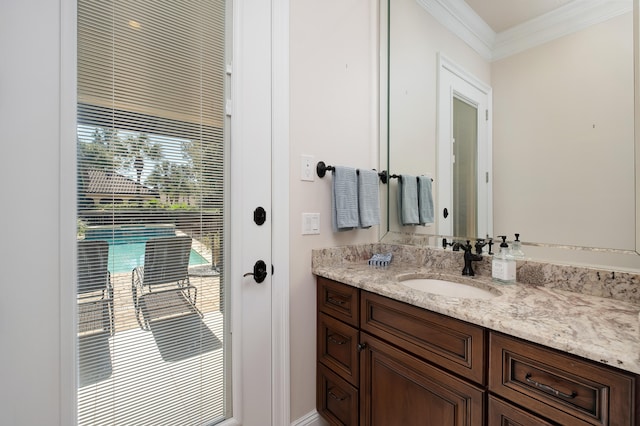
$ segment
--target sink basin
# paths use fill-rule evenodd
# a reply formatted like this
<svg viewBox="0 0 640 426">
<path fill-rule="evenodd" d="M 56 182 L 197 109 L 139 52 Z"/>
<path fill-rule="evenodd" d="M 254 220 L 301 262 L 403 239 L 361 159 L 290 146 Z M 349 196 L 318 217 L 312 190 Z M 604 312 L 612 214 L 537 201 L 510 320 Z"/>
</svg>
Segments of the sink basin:
<svg viewBox="0 0 640 426">
<path fill-rule="evenodd" d="M 409 287 L 413 289 L 429 293 L 452 297 L 474 299 L 490 299 L 498 296 L 500 293 L 495 293 L 488 290 L 471 285 L 453 282 L 444 280 L 427 278 L 415 278 L 411 279 L 403 280 L 400 283 L 405 286 Z"/>
</svg>

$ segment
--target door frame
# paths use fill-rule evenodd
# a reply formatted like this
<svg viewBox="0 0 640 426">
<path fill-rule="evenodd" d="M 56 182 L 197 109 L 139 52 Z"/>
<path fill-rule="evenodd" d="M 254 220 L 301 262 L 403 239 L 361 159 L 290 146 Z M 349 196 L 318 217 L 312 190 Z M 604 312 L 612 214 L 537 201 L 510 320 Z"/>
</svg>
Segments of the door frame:
<svg viewBox="0 0 640 426">
<path fill-rule="evenodd" d="M 493 235 L 492 146 L 492 88 L 439 52 L 437 58 L 438 69 L 437 118 L 437 191 L 436 216 L 437 234 L 449 236 L 453 234 L 452 229 L 443 227 L 443 207 L 452 208 L 452 200 L 451 193 L 453 181 L 452 172 L 454 168 L 446 166 L 451 164 L 452 150 L 453 96 L 455 96 L 468 103 L 478 105 L 478 146 L 485 145 L 486 153 L 478 156 L 478 233 Z M 487 113 L 486 120 L 482 119 L 481 114 L 482 109 L 486 109 Z M 469 90 L 478 92 L 478 96 L 471 96 L 467 94 Z"/>
<path fill-rule="evenodd" d="M 271 0 L 271 14 L 265 18 L 271 20 L 271 91 L 272 193 L 272 260 L 276 271 L 277 285 L 273 285 L 271 300 L 272 308 L 271 328 L 272 332 L 272 372 L 271 389 L 272 425 L 290 425 L 289 290 L 289 60 L 289 0 Z M 75 287 L 76 243 L 75 239 L 76 191 L 76 149 L 77 27 L 76 22 L 77 0 L 60 0 L 60 112 L 59 119 L 60 155 L 59 159 L 60 169 L 60 239 L 60 299 L 60 352 L 59 425 L 77 425 L 77 373 L 75 320 L 76 316 Z M 242 401 L 233 397 L 234 416 L 221 424 L 225 425 L 239 425 L 243 412 Z M 235 16 L 242 22 L 244 14 L 251 13 L 245 6 L 246 0 L 234 0 L 232 4 Z M 234 350 L 232 362 L 237 366 L 243 355 Z M 247 384 L 233 383 L 234 394 Z M 235 375 L 233 380 L 238 383 L 242 376 Z"/>
</svg>

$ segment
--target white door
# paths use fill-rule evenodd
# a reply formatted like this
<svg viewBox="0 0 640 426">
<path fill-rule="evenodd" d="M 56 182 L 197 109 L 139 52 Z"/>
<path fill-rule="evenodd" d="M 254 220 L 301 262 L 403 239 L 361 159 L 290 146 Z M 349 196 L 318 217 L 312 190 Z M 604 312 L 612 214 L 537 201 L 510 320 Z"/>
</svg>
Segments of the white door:
<svg viewBox="0 0 640 426">
<path fill-rule="evenodd" d="M 233 344 L 234 360 L 233 374 L 234 380 L 234 416 L 245 426 L 270 425 L 271 411 L 271 214 L 271 85 L 270 1 L 244 0 L 234 3 L 234 19 L 232 91 L 233 109 L 231 139 L 231 202 L 230 225 L 232 246 L 231 291 L 233 315 L 231 332 Z M 257 283 L 253 276 L 244 275 L 253 272 L 254 264 L 261 259 L 268 267 L 267 275 L 263 282 Z M 266 222 L 261 225 L 254 224 L 253 215 L 257 207 L 262 207 L 266 213 Z"/>
<path fill-rule="evenodd" d="M 234 420 L 245 426 L 259 426 L 289 424 L 288 397 L 288 373 L 287 368 L 288 344 L 281 331 L 288 312 L 286 289 L 288 270 L 288 231 L 288 217 L 283 207 L 277 218 L 273 216 L 272 199 L 285 208 L 288 188 L 279 178 L 288 174 L 288 147 L 281 141 L 286 139 L 286 103 L 278 103 L 283 95 L 286 99 L 287 88 L 288 15 L 286 1 L 240 0 L 234 2 L 234 22 L 232 75 L 231 180 L 230 190 L 231 273 L 233 364 L 233 396 Z M 257 261 L 263 261 L 267 272 L 263 281 L 252 273 Z M 277 280 L 272 280 L 272 265 L 276 260 L 280 273 L 276 274 Z M 264 223 L 255 222 L 261 208 L 266 216 Z M 272 190 L 272 182 L 279 185 Z"/>
<path fill-rule="evenodd" d="M 436 218 L 438 234 L 447 236 L 483 238 L 492 235 L 491 144 L 491 88 L 441 55 L 439 55 L 438 79 L 438 114 L 437 211 Z M 462 183 L 460 167 L 456 168 L 463 161 L 462 157 L 456 159 L 456 150 L 461 154 L 464 150 L 457 150 L 454 127 L 460 123 L 456 118 L 457 111 L 466 109 L 474 116 L 469 125 L 476 127 L 470 133 L 477 150 L 465 159 L 472 174 L 467 181 L 475 188 L 461 188 L 469 190 L 460 191 Z M 474 235 L 469 235 L 465 229 L 470 229 Z M 474 222 L 468 227 L 464 225 L 468 222 Z"/>
</svg>

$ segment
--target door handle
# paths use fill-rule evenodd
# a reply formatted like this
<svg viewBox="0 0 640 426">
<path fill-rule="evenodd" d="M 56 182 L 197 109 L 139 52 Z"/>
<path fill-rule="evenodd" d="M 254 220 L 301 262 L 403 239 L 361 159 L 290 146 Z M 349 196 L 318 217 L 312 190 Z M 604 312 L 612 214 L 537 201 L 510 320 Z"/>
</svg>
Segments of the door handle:
<svg viewBox="0 0 640 426">
<path fill-rule="evenodd" d="M 252 276 L 257 283 L 262 283 L 266 279 L 267 273 L 267 268 L 266 263 L 262 260 L 258 260 L 254 265 L 253 272 L 244 273 L 243 277 Z"/>
</svg>

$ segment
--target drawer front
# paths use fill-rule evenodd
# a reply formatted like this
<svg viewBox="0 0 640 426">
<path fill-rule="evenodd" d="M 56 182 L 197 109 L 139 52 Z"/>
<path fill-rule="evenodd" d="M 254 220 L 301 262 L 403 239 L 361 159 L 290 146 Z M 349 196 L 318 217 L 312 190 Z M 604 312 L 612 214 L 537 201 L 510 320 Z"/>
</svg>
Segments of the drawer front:
<svg viewBox="0 0 640 426">
<path fill-rule="evenodd" d="M 492 332 L 490 338 L 490 356 L 489 389 L 505 398 L 563 424 L 576 422 L 576 418 L 593 425 L 634 425 L 634 397 L 635 377 L 567 354 Z"/>
<path fill-rule="evenodd" d="M 364 291 L 361 294 L 361 329 L 386 340 L 455 373 L 481 384 L 485 384 L 485 354 L 486 342 L 484 329 L 455 319 Z"/>
<path fill-rule="evenodd" d="M 318 318 L 318 360 L 335 372 L 354 386 L 358 386 L 359 376 L 359 370 L 358 363 L 359 355 L 357 349 L 359 335 L 358 330 L 323 313 L 319 313 Z"/>
<path fill-rule="evenodd" d="M 319 311 L 323 312 L 349 324 L 355 327 L 358 327 L 359 311 L 358 289 L 338 282 L 321 277 L 317 277 L 317 291 L 318 289 L 317 302 Z"/>
<path fill-rule="evenodd" d="M 489 396 L 488 411 L 488 426 L 554 426 L 554 424 L 540 418 L 516 407 L 497 398 L 492 395 Z M 579 424 L 587 424 L 581 422 Z"/>
<path fill-rule="evenodd" d="M 318 371 L 317 408 L 319 413 L 332 425 L 337 425 L 354 426 L 358 425 L 358 390 L 323 365 L 318 363 Z"/>
</svg>

